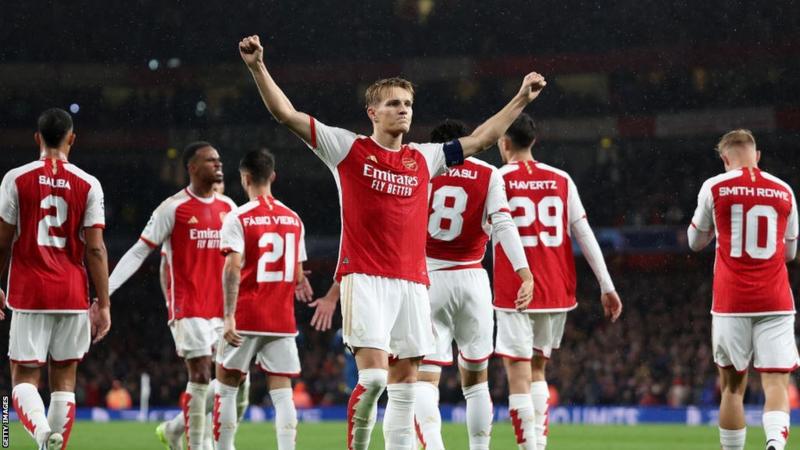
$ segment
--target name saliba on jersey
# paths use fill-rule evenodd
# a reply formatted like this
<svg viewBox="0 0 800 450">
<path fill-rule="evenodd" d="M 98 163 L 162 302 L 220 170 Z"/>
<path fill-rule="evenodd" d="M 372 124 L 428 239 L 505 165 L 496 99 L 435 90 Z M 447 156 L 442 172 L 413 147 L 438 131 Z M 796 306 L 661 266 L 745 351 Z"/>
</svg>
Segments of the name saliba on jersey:
<svg viewBox="0 0 800 450">
<path fill-rule="evenodd" d="M 418 176 L 414 175 L 399 174 L 373 166 L 368 162 L 364 163 L 362 175 L 371 179 L 371 188 L 376 191 L 401 197 L 411 197 L 416 189 L 420 185 Z"/>
<path fill-rule="evenodd" d="M 51 178 L 41 174 L 38 178 L 39 185 L 45 185 L 54 188 L 71 189 L 70 185 L 69 180 L 58 178 Z"/>
</svg>

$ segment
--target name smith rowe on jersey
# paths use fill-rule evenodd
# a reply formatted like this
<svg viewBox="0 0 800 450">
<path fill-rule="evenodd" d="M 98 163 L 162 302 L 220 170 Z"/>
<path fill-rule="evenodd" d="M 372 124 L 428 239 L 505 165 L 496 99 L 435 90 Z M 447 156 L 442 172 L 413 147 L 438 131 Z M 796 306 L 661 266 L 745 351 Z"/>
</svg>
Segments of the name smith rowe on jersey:
<svg viewBox="0 0 800 450">
<path fill-rule="evenodd" d="M 411 197 L 415 189 L 419 184 L 419 178 L 415 175 L 408 175 L 393 173 L 389 171 L 376 168 L 370 164 L 365 163 L 363 169 L 363 175 L 372 179 L 371 189 L 393 195 L 404 197 Z"/>
<path fill-rule="evenodd" d="M 777 198 L 790 203 L 790 196 L 788 192 L 783 190 L 770 188 L 759 188 L 740 186 L 733 186 L 731 187 L 719 187 L 719 196 L 737 195 L 742 196 L 753 196 L 767 198 Z"/>
</svg>

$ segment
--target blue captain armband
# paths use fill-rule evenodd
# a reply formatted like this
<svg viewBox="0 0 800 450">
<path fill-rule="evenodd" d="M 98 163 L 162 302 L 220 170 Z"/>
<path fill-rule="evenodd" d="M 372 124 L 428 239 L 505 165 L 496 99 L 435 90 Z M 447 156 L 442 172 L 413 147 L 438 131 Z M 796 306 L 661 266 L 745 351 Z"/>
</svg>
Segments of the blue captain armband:
<svg viewBox="0 0 800 450">
<path fill-rule="evenodd" d="M 443 147 L 443 151 L 445 156 L 446 164 L 449 167 L 457 165 L 460 165 L 464 163 L 464 154 L 462 146 L 459 140 L 456 139 L 451 141 L 444 143 Z"/>
</svg>

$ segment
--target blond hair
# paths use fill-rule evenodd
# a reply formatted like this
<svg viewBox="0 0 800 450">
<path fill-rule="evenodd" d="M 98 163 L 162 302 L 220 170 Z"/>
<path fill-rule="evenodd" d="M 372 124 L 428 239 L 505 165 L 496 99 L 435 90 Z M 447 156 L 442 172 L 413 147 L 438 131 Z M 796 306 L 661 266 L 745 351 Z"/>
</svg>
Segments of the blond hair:
<svg viewBox="0 0 800 450">
<path fill-rule="evenodd" d="M 365 94 L 366 107 L 368 107 L 380 103 L 383 99 L 383 97 L 388 90 L 392 88 L 397 87 L 404 89 L 414 96 L 414 85 L 409 81 L 399 77 L 393 77 L 376 81 L 366 89 Z"/>
<path fill-rule="evenodd" d="M 723 135 L 717 144 L 716 149 L 719 153 L 723 153 L 727 149 L 733 146 L 741 146 L 751 144 L 755 147 L 756 143 L 754 136 L 750 130 L 746 129 L 737 129 L 728 132 Z"/>
</svg>

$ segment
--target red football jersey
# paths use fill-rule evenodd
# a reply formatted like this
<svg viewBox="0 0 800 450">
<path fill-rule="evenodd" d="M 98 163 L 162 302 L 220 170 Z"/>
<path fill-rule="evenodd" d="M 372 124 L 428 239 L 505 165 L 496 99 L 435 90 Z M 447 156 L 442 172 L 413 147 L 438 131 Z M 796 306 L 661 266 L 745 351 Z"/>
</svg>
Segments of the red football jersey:
<svg viewBox="0 0 800 450">
<path fill-rule="evenodd" d="M 430 178 L 446 167 L 443 144 L 404 144 L 398 151 L 383 147 L 369 137 L 359 136 L 346 130 L 327 126 L 311 118 L 312 141 L 307 143 L 331 170 L 338 186 L 342 221 L 342 231 L 336 280 L 351 272 L 428 284 L 425 254 L 428 201 L 428 186 Z"/>
<path fill-rule="evenodd" d="M 509 205 L 513 219 L 518 228 L 529 266 L 534 276 L 534 295 L 528 311 L 544 312 L 567 311 L 576 308 L 576 275 L 571 238 L 571 225 L 586 216 L 574 183 L 567 173 L 537 161 L 524 161 L 507 164 L 499 170 L 505 182 Z M 501 246 L 494 244 L 494 304 L 497 309 L 513 311 L 517 292 L 521 283 Z"/>
<path fill-rule="evenodd" d="M 716 255 L 714 271 L 712 313 L 720 315 L 743 315 L 794 314 L 794 302 L 784 258 L 785 240 L 798 239 L 798 214 L 794 193 L 784 181 L 755 168 L 733 170 L 709 179 L 703 184 L 698 197 L 698 206 L 691 224 L 700 231 L 716 230 Z"/>
<path fill-rule="evenodd" d="M 224 217 L 236 207 L 232 200 L 223 195 L 215 193 L 212 197 L 204 198 L 198 197 L 185 188 L 163 202 L 153 213 L 140 238 L 144 242 L 152 248 L 163 245 L 168 271 L 169 299 L 168 304 L 169 320 L 195 317 L 208 319 L 223 316 L 223 298 L 221 276 L 225 258 L 220 254 L 220 241 L 219 234 Z"/>
<path fill-rule="evenodd" d="M 241 253 L 243 260 L 239 292 L 235 314 L 237 331 L 245 334 L 268 335 L 297 335 L 294 310 L 294 295 L 297 276 L 297 263 L 306 260 L 303 224 L 296 213 L 272 197 L 259 197 L 258 200 L 251 201 L 234 210 L 226 219 L 221 234 L 223 255 L 232 252 Z"/>
<path fill-rule="evenodd" d="M 490 216 L 499 211 L 509 211 L 503 179 L 496 168 L 480 160 L 473 158 L 467 158 L 463 165 L 453 167 L 431 180 L 431 195 L 429 211 L 427 246 L 428 266 L 430 270 L 458 267 L 480 267 L 491 232 Z"/>
<path fill-rule="evenodd" d="M 64 160 L 47 158 L 13 169 L 6 174 L 0 186 L 0 219 L 17 227 L 11 255 L 7 293 L 9 307 L 17 311 L 62 313 L 83 312 L 89 307 L 88 279 L 84 263 L 84 244 L 83 229 L 89 227 L 105 227 L 102 189 L 96 178 Z"/>
</svg>

